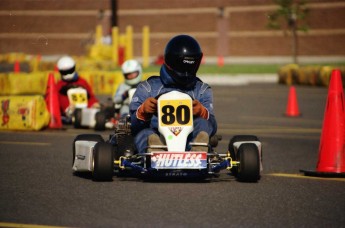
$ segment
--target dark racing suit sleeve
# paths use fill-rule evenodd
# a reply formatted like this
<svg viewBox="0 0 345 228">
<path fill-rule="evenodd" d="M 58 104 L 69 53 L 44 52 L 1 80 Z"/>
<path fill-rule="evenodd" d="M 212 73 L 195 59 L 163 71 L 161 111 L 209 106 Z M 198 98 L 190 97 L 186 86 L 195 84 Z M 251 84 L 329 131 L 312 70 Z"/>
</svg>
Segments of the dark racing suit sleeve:
<svg viewBox="0 0 345 228">
<path fill-rule="evenodd" d="M 210 124 L 210 125 L 212 128 L 212 135 L 214 135 L 217 131 L 217 122 L 215 116 L 213 102 L 213 92 L 211 88 L 208 84 L 204 83 L 203 84 L 200 89 L 200 91 L 198 91 L 197 98 L 202 105 L 207 109 L 208 113 L 208 117 L 207 119 Z"/>
</svg>

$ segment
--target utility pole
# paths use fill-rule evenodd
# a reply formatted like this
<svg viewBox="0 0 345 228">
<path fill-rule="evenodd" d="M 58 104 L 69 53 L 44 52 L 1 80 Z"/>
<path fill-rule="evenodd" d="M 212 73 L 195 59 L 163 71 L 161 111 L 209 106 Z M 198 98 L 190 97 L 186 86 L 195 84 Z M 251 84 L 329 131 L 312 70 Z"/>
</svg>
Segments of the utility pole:
<svg viewBox="0 0 345 228">
<path fill-rule="evenodd" d="M 111 26 L 113 27 L 118 26 L 117 10 L 118 10 L 117 4 L 117 0 L 110 0 L 111 2 Z"/>
</svg>

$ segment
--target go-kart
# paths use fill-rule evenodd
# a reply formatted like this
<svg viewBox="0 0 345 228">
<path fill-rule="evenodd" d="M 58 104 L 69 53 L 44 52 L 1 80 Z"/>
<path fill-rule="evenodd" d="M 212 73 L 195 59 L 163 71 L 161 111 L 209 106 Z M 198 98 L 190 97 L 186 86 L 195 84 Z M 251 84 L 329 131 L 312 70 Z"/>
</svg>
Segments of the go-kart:
<svg viewBox="0 0 345 228">
<path fill-rule="evenodd" d="M 76 89 L 77 93 L 76 95 L 74 92 L 70 93 L 74 95 L 70 97 L 72 101 L 77 104 L 77 108 L 75 110 L 73 114 L 72 122 L 73 122 L 75 128 L 93 128 L 97 131 L 103 131 L 107 129 L 114 129 L 118 121 L 121 117 L 120 112 L 121 114 L 124 103 L 116 104 L 112 102 L 110 97 L 106 103 L 102 104 L 100 108 L 87 108 L 87 99 L 86 90 L 78 88 Z M 128 98 L 125 102 L 130 102 L 134 93 L 136 89 L 131 87 L 128 92 Z M 127 103 L 124 105 L 128 105 Z"/>
<path fill-rule="evenodd" d="M 92 128 L 96 130 L 101 131 L 106 129 L 106 121 L 107 121 L 105 112 L 99 108 L 88 108 L 88 102 L 87 91 L 83 88 L 80 87 L 76 88 L 72 88 L 67 91 L 67 94 L 69 101 L 73 108 L 64 119 L 67 119 L 63 122 L 73 124 L 74 128 Z"/>
<path fill-rule="evenodd" d="M 261 147 L 261 143 L 255 135 L 238 135 L 233 137 L 229 142 L 228 151 L 222 154 L 216 152 L 215 148 L 222 137 L 216 135 L 210 138 L 209 144 L 201 143 L 190 143 L 191 146 L 205 146 L 208 151 L 186 151 L 187 136 L 193 131 L 192 98 L 188 95 L 177 91 L 173 91 L 162 95 L 158 99 L 158 108 L 157 112 L 159 132 L 165 138 L 166 145 L 151 145 L 147 148 L 146 153 L 141 154 L 137 153 L 134 144 L 130 126 L 130 117 L 128 116 L 120 120 L 113 134 L 109 134 L 109 139 L 105 141 L 101 135 L 93 134 L 83 134 L 79 135 L 74 139 L 73 146 L 73 163 L 72 168 L 74 173 L 88 172 L 92 174 L 92 179 L 96 181 L 111 181 L 114 175 L 121 176 L 128 174 L 135 175 L 141 177 L 156 178 L 200 178 L 204 179 L 212 177 L 218 177 L 221 170 L 226 170 L 235 177 L 238 181 L 247 182 L 257 182 L 260 178 L 260 174 L 262 170 Z"/>
</svg>

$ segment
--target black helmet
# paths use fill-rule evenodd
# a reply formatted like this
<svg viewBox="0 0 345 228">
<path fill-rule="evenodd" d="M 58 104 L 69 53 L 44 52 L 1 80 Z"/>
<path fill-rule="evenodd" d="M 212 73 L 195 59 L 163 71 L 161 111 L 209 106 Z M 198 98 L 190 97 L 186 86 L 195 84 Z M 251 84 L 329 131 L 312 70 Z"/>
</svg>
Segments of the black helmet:
<svg viewBox="0 0 345 228">
<path fill-rule="evenodd" d="M 194 86 L 196 79 L 196 74 L 200 65 L 202 58 L 203 54 L 199 45 L 197 41 L 193 37 L 186 35 L 178 35 L 171 39 L 168 43 L 165 49 L 164 58 L 164 63 L 170 76 L 172 77 L 176 84 L 186 87 Z"/>
</svg>

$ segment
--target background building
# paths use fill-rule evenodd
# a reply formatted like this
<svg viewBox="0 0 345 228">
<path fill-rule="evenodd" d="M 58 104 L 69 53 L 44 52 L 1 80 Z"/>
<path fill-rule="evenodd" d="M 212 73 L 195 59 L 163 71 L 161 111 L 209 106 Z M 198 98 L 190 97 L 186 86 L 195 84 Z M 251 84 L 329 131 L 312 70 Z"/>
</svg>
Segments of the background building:
<svg viewBox="0 0 345 228">
<path fill-rule="evenodd" d="M 166 42 L 174 35 L 184 33 L 196 37 L 202 46 L 205 56 L 210 58 L 222 56 L 226 58 L 273 57 L 290 57 L 292 52 L 291 43 L 291 37 L 288 33 L 281 30 L 271 30 L 266 27 L 268 14 L 278 7 L 270 0 L 141 0 L 59 0 L 0 0 L 0 53 L 23 52 L 31 54 L 52 55 L 68 54 L 77 55 L 85 55 L 87 45 L 93 43 L 96 24 L 102 24 L 104 36 L 109 35 L 112 25 L 118 25 L 120 33 L 124 33 L 127 25 L 133 25 L 133 32 L 134 56 L 140 57 L 142 50 L 142 32 L 143 26 L 148 25 L 150 29 L 150 57 L 156 57 L 162 54 Z M 315 57 L 322 56 L 330 58 L 335 57 L 345 59 L 345 1 L 337 0 L 309 0 L 307 5 L 310 10 L 308 21 L 310 28 L 307 33 L 299 32 L 299 56 Z"/>
</svg>

